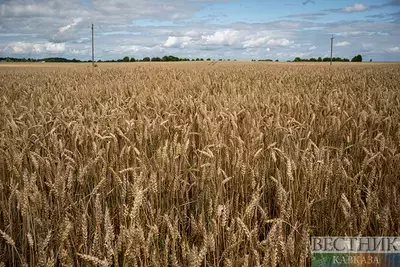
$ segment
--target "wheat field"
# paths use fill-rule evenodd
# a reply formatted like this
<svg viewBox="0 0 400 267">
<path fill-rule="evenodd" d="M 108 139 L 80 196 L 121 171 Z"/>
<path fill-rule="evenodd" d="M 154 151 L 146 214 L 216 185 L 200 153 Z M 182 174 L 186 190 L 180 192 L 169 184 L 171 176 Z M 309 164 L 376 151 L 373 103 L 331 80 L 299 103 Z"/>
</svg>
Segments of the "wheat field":
<svg viewBox="0 0 400 267">
<path fill-rule="evenodd" d="M 310 236 L 400 236 L 400 64 L 354 64 L 296 63 L 190 62 L 189 63 L 101 64 L 93 70 L 86 64 L 2 64 L 0 71 L 0 266 L 261 266 L 310 266 Z"/>
</svg>

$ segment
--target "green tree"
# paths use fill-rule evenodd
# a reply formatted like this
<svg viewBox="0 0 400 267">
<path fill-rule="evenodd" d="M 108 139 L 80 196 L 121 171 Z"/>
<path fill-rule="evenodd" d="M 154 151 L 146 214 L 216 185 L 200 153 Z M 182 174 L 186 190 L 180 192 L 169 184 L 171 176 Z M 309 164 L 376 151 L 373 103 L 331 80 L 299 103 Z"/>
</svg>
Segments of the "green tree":
<svg viewBox="0 0 400 267">
<path fill-rule="evenodd" d="M 150 61 L 150 57 L 145 57 L 144 56 L 143 61 L 148 62 Z"/>
<path fill-rule="evenodd" d="M 352 58 L 354 59 L 350 60 L 353 62 L 362 62 L 362 56 L 360 55 L 358 55 Z"/>
<path fill-rule="evenodd" d="M 207 61 L 211 61 L 211 59 L 209 58 L 207 58 Z"/>
<path fill-rule="evenodd" d="M 300 62 L 301 60 L 301 58 L 299 57 L 297 57 L 292 61 L 296 62 Z"/>
<path fill-rule="evenodd" d="M 372 59 L 370 59 L 370 62 L 372 62 Z"/>
<path fill-rule="evenodd" d="M 132 57 L 131 59 L 130 57 L 130 62 L 135 62 L 136 60 L 136 59 Z"/>
<path fill-rule="evenodd" d="M 129 62 L 130 60 L 131 59 L 127 56 L 126 55 L 123 59 L 124 62 Z"/>
<path fill-rule="evenodd" d="M 277 60 L 276 58 L 275 62 L 279 62 L 278 58 Z"/>
<path fill-rule="evenodd" d="M 318 57 L 317 61 L 320 62 L 322 62 L 322 58 L 320 57 Z"/>
</svg>

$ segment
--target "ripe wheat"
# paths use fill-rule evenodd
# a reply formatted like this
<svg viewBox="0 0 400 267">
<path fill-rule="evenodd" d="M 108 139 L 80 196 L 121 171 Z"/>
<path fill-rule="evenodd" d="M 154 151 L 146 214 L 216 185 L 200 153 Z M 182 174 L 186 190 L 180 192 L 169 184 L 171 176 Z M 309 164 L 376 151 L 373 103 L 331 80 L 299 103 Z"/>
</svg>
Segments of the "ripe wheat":
<svg viewBox="0 0 400 267">
<path fill-rule="evenodd" d="M 400 64 L 338 64 L 332 67 L 322 64 L 271 64 L 221 63 L 210 65 L 177 64 L 100 67 L 95 69 L 0 69 L 0 250 L 0 266 L 277 266 L 302 266 L 310 264 L 309 236 L 342 235 L 400 235 Z"/>
</svg>

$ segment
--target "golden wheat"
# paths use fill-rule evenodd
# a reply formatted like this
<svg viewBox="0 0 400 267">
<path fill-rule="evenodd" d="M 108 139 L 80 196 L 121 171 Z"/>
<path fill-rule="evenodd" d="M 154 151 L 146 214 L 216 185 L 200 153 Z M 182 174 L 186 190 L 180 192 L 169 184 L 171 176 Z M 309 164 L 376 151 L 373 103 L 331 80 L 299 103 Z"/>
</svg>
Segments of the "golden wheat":
<svg viewBox="0 0 400 267">
<path fill-rule="evenodd" d="M 49 68 L 27 67 L 0 70 L 0 253 L 0 266 L 277 266 L 305 266 L 310 264 L 310 236 L 341 235 L 400 235 L 400 64 L 337 64 L 331 67 L 324 64 L 280 64 L 231 62 L 210 65 L 201 63 L 101 65 L 94 70 L 83 67 Z"/>
</svg>

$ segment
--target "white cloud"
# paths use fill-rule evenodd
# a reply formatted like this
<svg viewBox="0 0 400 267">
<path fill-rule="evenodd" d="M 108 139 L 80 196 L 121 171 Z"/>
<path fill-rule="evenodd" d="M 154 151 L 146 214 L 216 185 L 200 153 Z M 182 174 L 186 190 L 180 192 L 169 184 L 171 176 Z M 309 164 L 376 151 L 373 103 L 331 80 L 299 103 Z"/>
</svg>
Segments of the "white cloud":
<svg viewBox="0 0 400 267">
<path fill-rule="evenodd" d="M 188 31 L 183 35 L 190 37 L 202 37 L 200 36 L 204 33 L 198 30 L 190 30 Z"/>
<path fill-rule="evenodd" d="M 267 36 L 268 37 L 253 37 L 243 42 L 243 48 L 260 47 L 265 45 L 274 46 L 280 46 L 285 47 L 295 43 L 285 38 L 276 38 L 278 39 L 271 38 Z"/>
<path fill-rule="evenodd" d="M 270 48 L 266 48 L 266 53 L 269 53 L 270 52 Z"/>
<path fill-rule="evenodd" d="M 173 47 L 177 48 L 178 47 L 183 48 L 189 45 L 190 44 L 192 39 L 191 38 L 186 36 L 184 37 L 169 36 L 167 40 L 164 44 L 163 46 L 166 47 Z"/>
<path fill-rule="evenodd" d="M 268 37 L 254 37 L 250 39 L 243 42 L 243 48 L 259 47 L 262 46 L 267 43 L 268 39 Z"/>
<path fill-rule="evenodd" d="M 390 50 L 388 51 L 393 52 L 400 52 L 400 48 L 398 47 L 392 47 L 388 49 Z"/>
<path fill-rule="evenodd" d="M 316 46 L 311 46 L 309 49 L 309 51 L 312 51 L 316 49 Z"/>
<path fill-rule="evenodd" d="M 390 35 L 386 32 L 380 31 L 351 31 L 349 32 L 344 32 L 340 33 L 341 36 L 346 37 L 350 37 L 367 36 L 388 36 Z"/>
<path fill-rule="evenodd" d="M 280 38 L 282 39 L 271 39 L 267 41 L 267 44 L 273 46 L 289 46 L 289 45 L 294 43 L 293 41 L 289 41 L 289 40 L 285 38 Z"/>
<path fill-rule="evenodd" d="M 310 54 L 310 52 L 278 52 L 276 55 L 281 58 L 289 58 L 291 59 L 296 57 L 305 58 L 309 56 Z"/>
<path fill-rule="evenodd" d="M 67 49 L 66 48 L 64 43 L 46 43 L 44 46 L 46 52 L 51 52 L 58 53 L 63 52 Z"/>
<path fill-rule="evenodd" d="M 7 51 L 8 51 L 12 53 L 21 53 L 19 54 L 28 53 L 33 53 L 31 52 L 40 53 L 46 53 L 44 52 L 53 53 L 59 53 L 63 52 L 67 49 L 66 48 L 64 43 L 39 43 L 19 42 L 14 42 L 9 44 L 2 50 Z"/>
<path fill-rule="evenodd" d="M 183 19 L 187 18 L 187 14 L 186 14 L 183 12 L 177 12 L 170 15 L 170 17 L 171 19 L 176 20 Z"/>
<path fill-rule="evenodd" d="M 69 51 L 72 55 L 77 56 L 82 56 L 89 55 L 91 54 L 91 50 L 87 49 L 72 49 Z"/>
<path fill-rule="evenodd" d="M 361 35 L 365 32 L 361 31 L 352 31 L 350 32 L 344 32 L 340 34 L 341 36 L 346 37 L 360 36 Z"/>
<path fill-rule="evenodd" d="M 356 3 L 352 6 L 348 6 L 340 10 L 343 12 L 358 12 L 363 11 L 369 8 L 365 5 L 361 3 Z"/>
<path fill-rule="evenodd" d="M 292 21 L 280 21 L 278 22 L 272 22 L 271 25 L 272 26 L 275 28 L 286 29 L 295 29 L 300 27 L 301 25 L 301 23 Z"/>
<path fill-rule="evenodd" d="M 113 48 L 113 52 L 118 53 L 140 53 L 138 54 L 147 53 L 161 53 L 165 51 L 163 47 L 159 46 L 155 46 L 151 47 L 138 45 L 123 45 Z M 153 55 L 148 55 L 151 56 Z"/>
<path fill-rule="evenodd" d="M 67 25 L 59 28 L 59 33 L 62 33 L 68 30 L 74 26 L 75 26 L 80 22 L 83 20 L 80 18 L 76 18 L 78 19 L 75 19 L 74 18 L 73 23 Z"/>
<path fill-rule="evenodd" d="M 258 54 L 258 50 L 253 48 L 248 48 L 241 54 L 245 55 L 252 56 L 252 57 L 257 55 Z"/>
<path fill-rule="evenodd" d="M 73 22 L 65 26 L 59 27 L 58 32 L 57 32 L 52 36 L 50 40 L 51 42 L 62 43 L 67 41 L 74 40 L 78 39 L 78 35 L 76 34 L 76 30 L 77 26 L 81 21 L 82 23 L 82 18 L 77 18 L 73 20 Z"/>
<path fill-rule="evenodd" d="M 1 5 L 0 6 L 0 16 L 3 17 L 16 17 L 25 16 L 36 17 L 49 16 L 54 15 L 56 10 L 52 9 L 48 6 L 44 6 L 39 3 L 25 3 L 17 1 L 7 1 Z"/>
<path fill-rule="evenodd" d="M 92 0 L 91 5 L 101 16 L 100 20 L 97 15 L 95 18 L 104 23 L 114 22 L 116 20 L 122 21 L 129 23 L 135 19 L 149 19 L 162 20 L 166 19 L 177 20 L 186 18 L 190 18 L 193 13 L 199 9 L 198 1 L 192 1 L 195 3 L 188 3 L 188 1 L 168 1 L 168 4 L 161 0 L 120 0 L 116 1 L 102 0 Z"/>
<path fill-rule="evenodd" d="M 210 35 L 203 36 L 201 37 L 205 44 L 214 45 L 227 45 L 232 46 L 238 43 L 240 38 L 239 37 L 239 32 L 235 30 L 230 29 L 226 29 L 228 30 L 216 31 L 214 34 Z"/>
<path fill-rule="evenodd" d="M 345 47 L 350 45 L 352 43 L 350 43 L 346 41 L 342 41 L 344 42 L 339 42 L 334 45 L 337 47 Z"/>
<path fill-rule="evenodd" d="M 362 53 L 363 52 L 369 53 L 374 51 L 374 45 L 371 43 L 363 43 L 361 49 Z"/>
</svg>

